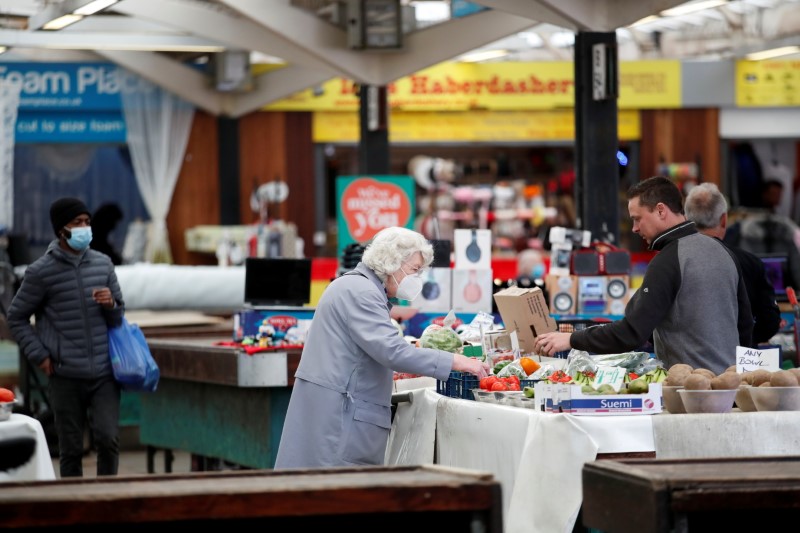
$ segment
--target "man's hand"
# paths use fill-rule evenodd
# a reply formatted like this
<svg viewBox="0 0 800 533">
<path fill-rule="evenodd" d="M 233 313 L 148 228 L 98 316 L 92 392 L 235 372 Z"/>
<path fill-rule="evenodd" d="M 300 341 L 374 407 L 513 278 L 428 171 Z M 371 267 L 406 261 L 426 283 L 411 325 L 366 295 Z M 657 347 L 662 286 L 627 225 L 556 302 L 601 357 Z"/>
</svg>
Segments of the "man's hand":
<svg viewBox="0 0 800 533">
<path fill-rule="evenodd" d="M 103 287 L 94 289 L 92 294 L 94 301 L 105 308 L 115 308 L 116 303 L 110 290 L 108 287 Z"/>
<path fill-rule="evenodd" d="M 557 352 L 565 351 L 571 348 L 570 341 L 571 333 L 553 332 L 544 333 L 537 336 L 534 348 L 535 352 L 541 355 L 552 356 Z"/>
<path fill-rule="evenodd" d="M 50 376 L 53 374 L 52 358 L 48 357 L 41 364 L 40 362 L 39 368 L 43 371 L 45 375 Z"/>
</svg>

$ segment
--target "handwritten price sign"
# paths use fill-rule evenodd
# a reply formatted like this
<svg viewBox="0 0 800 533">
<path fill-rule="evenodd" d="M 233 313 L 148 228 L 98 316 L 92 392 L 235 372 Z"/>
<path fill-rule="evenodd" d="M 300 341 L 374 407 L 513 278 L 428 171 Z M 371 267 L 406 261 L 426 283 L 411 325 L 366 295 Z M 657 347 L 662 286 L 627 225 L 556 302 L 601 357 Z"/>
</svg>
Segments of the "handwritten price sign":
<svg viewBox="0 0 800 533">
<path fill-rule="evenodd" d="M 780 364 L 780 348 L 759 349 L 737 346 L 736 351 L 736 365 L 738 373 L 762 369 L 770 371 L 776 371 L 781 369 Z"/>
</svg>

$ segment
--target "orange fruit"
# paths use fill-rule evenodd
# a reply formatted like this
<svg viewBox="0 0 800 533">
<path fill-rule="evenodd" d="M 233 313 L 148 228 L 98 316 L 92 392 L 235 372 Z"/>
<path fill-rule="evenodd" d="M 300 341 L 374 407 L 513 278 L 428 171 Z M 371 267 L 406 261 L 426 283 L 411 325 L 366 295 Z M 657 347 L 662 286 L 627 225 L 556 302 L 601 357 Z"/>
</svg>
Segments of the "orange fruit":
<svg viewBox="0 0 800 533">
<path fill-rule="evenodd" d="M 521 357 L 520 360 L 520 364 L 522 368 L 528 376 L 540 368 L 540 364 L 533 359 L 529 357 Z"/>
</svg>

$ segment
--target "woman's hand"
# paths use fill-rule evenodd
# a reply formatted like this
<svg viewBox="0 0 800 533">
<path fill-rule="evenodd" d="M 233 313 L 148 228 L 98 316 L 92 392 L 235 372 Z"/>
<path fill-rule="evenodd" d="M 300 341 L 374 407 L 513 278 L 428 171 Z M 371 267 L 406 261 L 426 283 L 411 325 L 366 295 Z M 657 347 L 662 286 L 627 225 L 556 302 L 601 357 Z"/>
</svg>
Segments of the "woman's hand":
<svg viewBox="0 0 800 533">
<path fill-rule="evenodd" d="M 550 356 L 558 352 L 567 350 L 571 348 L 570 341 L 571 333 L 553 332 L 539 334 L 536 339 L 534 349 L 535 352 L 541 355 Z"/>
<path fill-rule="evenodd" d="M 457 371 L 468 372 L 475 375 L 480 379 L 489 375 L 490 367 L 488 363 L 484 362 L 477 358 L 467 357 L 461 354 L 454 354 L 454 358 L 452 370 Z"/>
</svg>

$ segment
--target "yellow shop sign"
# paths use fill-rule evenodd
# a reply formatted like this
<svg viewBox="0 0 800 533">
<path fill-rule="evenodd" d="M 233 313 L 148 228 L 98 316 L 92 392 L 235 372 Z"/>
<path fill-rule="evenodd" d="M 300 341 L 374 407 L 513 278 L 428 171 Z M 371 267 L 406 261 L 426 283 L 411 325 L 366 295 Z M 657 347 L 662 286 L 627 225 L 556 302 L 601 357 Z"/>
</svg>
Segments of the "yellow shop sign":
<svg viewBox="0 0 800 533">
<path fill-rule="evenodd" d="M 416 111 L 531 110 L 569 108 L 574 107 L 574 67 L 572 62 L 482 63 L 481 64 L 443 63 L 397 80 L 387 86 L 389 105 L 393 110 Z M 679 61 L 648 61 L 644 62 L 624 62 L 620 64 L 620 92 L 619 107 L 630 109 L 680 107 L 681 70 Z M 350 80 L 335 78 L 314 88 L 299 92 L 263 108 L 272 111 L 356 111 L 359 107 L 357 88 Z"/>
<path fill-rule="evenodd" d="M 389 138 L 392 143 L 431 142 L 511 142 L 556 141 L 573 142 L 575 137 L 574 114 L 571 109 L 531 111 L 474 111 L 469 113 L 453 112 L 414 112 L 392 111 L 389 118 Z M 358 143 L 360 133 L 358 112 L 314 112 L 313 119 L 313 139 L 315 143 Z M 621 110 L 618 114 L 618 135 L 620 140 L 637 140 L 641 137 L 639 111 Z"/>
<path fill-rule="evenodd" d="M 766 106 L 771 107 L 800 105 L 800 60 L 782 60 L 748 61 L 736 61 L 736 104 L 740 107 L 751 107 Z"/>
</svg>

